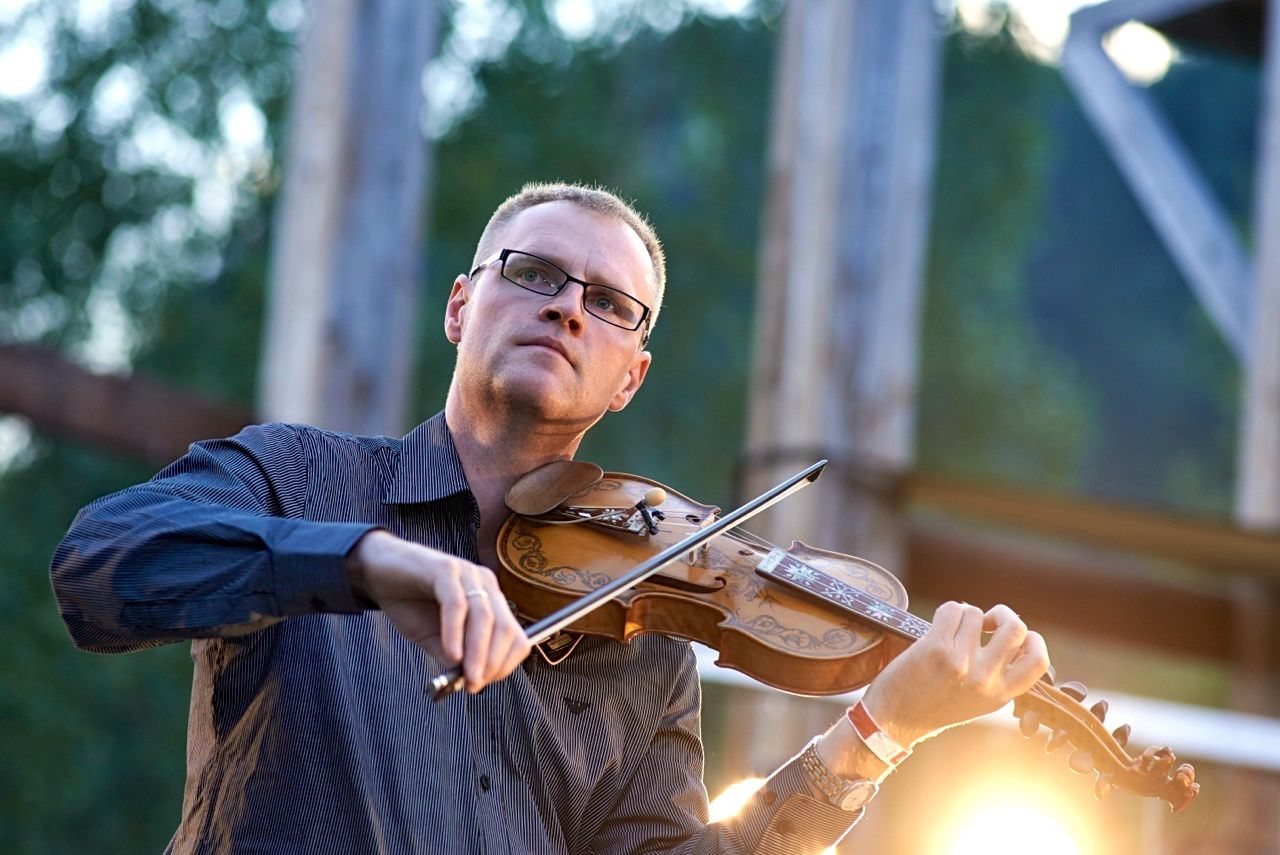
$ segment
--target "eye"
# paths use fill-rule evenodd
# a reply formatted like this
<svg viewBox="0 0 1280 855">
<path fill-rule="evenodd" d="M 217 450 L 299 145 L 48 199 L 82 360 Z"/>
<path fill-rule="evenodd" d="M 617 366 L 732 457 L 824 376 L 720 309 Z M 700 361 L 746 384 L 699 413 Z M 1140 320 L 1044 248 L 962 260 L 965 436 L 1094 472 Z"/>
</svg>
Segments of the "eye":
<svg viewBox="0 0 1280 855">
<path fill-rule="evenodd" d="M 610 314 L 617 314 L 620 309 L 618 302 L 607 294 L 598 293 L 592 296 L 591 302 L 594 308 L 599 311 Z"/>
<path fill-rule="evenodd" d="M 545 290 L 553 288 L 550 278 L 545 270 L 537 266 L 524 264 L 518 267 L 511 274 L 512 278 L 520 285 Z"/>
</svg>

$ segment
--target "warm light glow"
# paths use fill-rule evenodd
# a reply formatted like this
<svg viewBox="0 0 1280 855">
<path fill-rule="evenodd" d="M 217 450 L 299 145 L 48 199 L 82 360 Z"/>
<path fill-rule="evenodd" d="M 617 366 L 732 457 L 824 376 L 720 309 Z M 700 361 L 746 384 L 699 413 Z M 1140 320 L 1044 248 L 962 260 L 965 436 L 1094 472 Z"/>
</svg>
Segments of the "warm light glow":
<svg viewBox="0 0 1280 855">
<path fill-rule="evenodd" d="M 764 778 L 745 778 L 729 786 L 713 799 L 710 803 L 710 822 L 716 822 L 736 816 L 745 804 L 764 782 Z"/>
<path fill-rule="evenodd" d="M 710 822 L 718 822 L 736 816 L 755 792 L 765 783 L 765 779 L 753 777 L 741 780 L 729 786 L 712 800 L 709 807 Z M 834 855 L 834 847 L 829 847 L 817 855 Z M 1045 853 L 1045 855 L 1054 855 L 1054 853 Z"/>
<path fill-rule="evenodd" d="M 1032 850 L 1038 855 L 1080 855 L 1084 851 L 1058 818 L 1035 806 L 1023 804 L 1008 803 L 980 809 L 967 817 L 943 850 L 944 855 L 1022 855 Z"/>
</svg>

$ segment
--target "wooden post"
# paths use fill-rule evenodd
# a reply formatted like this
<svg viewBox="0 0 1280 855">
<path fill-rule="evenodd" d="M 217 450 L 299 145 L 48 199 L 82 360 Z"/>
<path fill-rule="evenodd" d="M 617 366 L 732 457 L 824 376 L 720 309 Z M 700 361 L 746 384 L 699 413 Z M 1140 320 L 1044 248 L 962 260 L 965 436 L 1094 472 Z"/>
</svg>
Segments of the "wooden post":
<svg viewBox="0 0 1280 855">
<path fill-rule="evenodd" d="M 802 539 L 831 548 L 857 549 L 861 555 L 897 569 L 902 565 L 901 538 L 886 498 L 865 487 L 909 468 L 913 446 L 918 314 L 932 170 L 938 74 L 940 22 L 925 0 L 792 3 L 786 14 L 775 96 L 767 191 L 745 479 L 750 494 L 823 455 L 834 462 L 820 483 L 782 504 L 762 526 L 781 540 Z"/>
<path fill-rule="evenodd" d="M 899 570 L 903 565 L 902 527 L 885 495 L 865 489 L 864 470 L 905 471 L 912 457 L 919 297 L 931 186 L 941 23 L 929 0 L 814 0 L 787 6 L 775 87 L 752 385 L 744 483 L 751 494 L 821 456 L 834 462 L 821 481 L 779 506 L 755 531 L 784 545 L 794 539 L 859 554 Z M 798 749 L 816 731 L 809 717 L 778 714 L 798 706 L 786 696 L 765 694 L 754 704 L 739 703 L 729 729 L 740 746 L 741 772 L 762 773 Z M 785 733 L 776 723 L 793 721 Z"/>
<path fill-rule="evenodd" d="M 440 14 L 438 3 L 419 0 L 314 0 L 310 5 L 291 113 L 284 185 L 277 224 L 259 408 L 265 418 L 306 422 L 359 433 L 401 432 L 406 420 L 414 299 L 422 271 L 423 210 L 429 150 L 421 132 L 422 72 L 436 45 Z"/>
<path fill-rule="evenodd" d="M 1257 186 L 1254 233 L 1257 237 L 1250 357 L 1244 365 L 1245 387 L 1238 458 L 1237 519 L 1246 526 L 1280 531 L 1280 238 L 1276 237 L 1280 228 L 1280 14 L 1273 3 L 1268 14 L 1257 165 Z"/>
<path fill-rule="evenodd" d="M 1280 241 L 1276 231 L 1280 226 L 1280 11 L 1273 2 L 1268 9 L 1264 54 L 1254 227 L 1256 238 L 1252 328 L 1248 357 L 1243 363 L 1245 385 L 1237 473 L 1236 518 L 1243 526 L 1280 531 Z M 1280 714 L 1280 596 L 1273 581 L 1258 578 L 1240 578 L 1231 589 L 1236 601 L 1234 643 L 1237 663 L 1232 683 L 1232 706 L 1240 710 L 1274 716 Z M 1280 822 L 1274 808 L 1280 797 L 1280 777 L 1250 771 L 1235 773 L 1227 833 L 1241 851 L 1275 851 L 1280 844 Z"/>
</svg>

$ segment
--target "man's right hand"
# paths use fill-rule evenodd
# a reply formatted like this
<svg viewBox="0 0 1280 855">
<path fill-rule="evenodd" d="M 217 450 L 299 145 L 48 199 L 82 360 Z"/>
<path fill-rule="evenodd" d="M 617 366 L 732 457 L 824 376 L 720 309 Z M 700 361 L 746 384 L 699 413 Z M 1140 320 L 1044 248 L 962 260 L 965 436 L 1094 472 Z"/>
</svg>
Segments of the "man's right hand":
<svg viewBox="0 0 1280 855">
<path fill-rule="evenodd" d="M 530 642 L 510 609 L 492 570 L 457 557 L 398 537 L 384 530 L 374 530 L 363 536 L 348 555 L 345 567 L 353 594 L 374 601 L 404 637 L 422 646 L 428 653 L 451 665 L 462 663 L 468 691 L 477 692 L 487 684 L 506 677 L 517 668 L 531 650 Z"/>
</svg>

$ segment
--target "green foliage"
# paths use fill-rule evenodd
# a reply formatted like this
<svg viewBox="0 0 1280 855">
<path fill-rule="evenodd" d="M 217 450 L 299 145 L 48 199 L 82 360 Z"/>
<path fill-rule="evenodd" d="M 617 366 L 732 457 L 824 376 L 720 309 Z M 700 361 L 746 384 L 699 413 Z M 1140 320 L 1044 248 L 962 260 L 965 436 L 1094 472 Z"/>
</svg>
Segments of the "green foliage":
<svg viewBox="0 0 1280 855">
<path fill-rule="evenodd" d="M 947 46 L 923 326 L 918 452 L 921 467 L 959 475 L 1063 486 L 1072 483 L 1090 439 L 1090 394 L 1069 362 L 1041 344 L 1030 321 L 1023 269 L 1038 235 L 1037 226 L 1045 195 L 1045 178 L 1052 141 L 1036 105 L 1055 82 L 1056 72 L 1028 61 L 1003 31 L 992 38 L 952 37 Z"/>
</svg>

